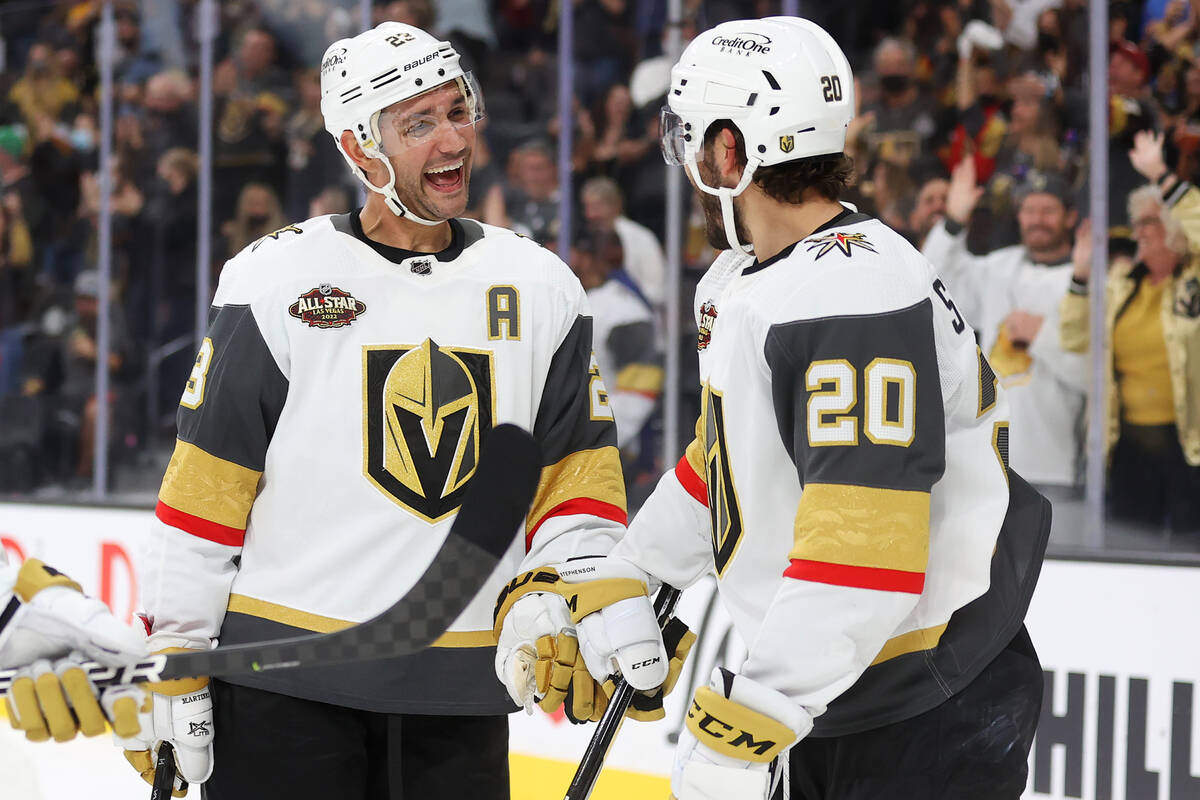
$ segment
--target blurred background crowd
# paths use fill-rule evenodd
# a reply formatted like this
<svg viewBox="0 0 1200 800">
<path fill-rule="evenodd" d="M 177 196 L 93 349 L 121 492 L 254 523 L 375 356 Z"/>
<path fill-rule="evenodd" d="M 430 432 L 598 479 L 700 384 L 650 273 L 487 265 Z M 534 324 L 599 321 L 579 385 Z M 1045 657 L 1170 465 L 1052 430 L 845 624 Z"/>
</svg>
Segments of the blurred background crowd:
<svg viewBox="0 0 1200 800">
<path fill-rule="evenodd" d="M 1088 24 L 1085 0 L 842 0 L 800 3 L 800 13 L 824 25 L 845 49 L 855 71 L 858 112 L 848 134 L 857 176 L 847 200 L 901 232 L 931 258 L 1013 404 L 1012 465 L 1067 508 L 1082 497 L 1084 421 L 1089 395 Z M 573 203 L 576 228 L 569 260 L 593 298 L 598 356 L 611 392 L 629 398 L 618 418 L 633 502 L 651 488 L 661 468 L 662 356 L 669 347 L 681 353 L 684 432 L 698 407 L 692 291 L 711 259 L 699 209 L 686 201 L 681 337 L 665 339 L 665 175 L 656 137 L 668 72 L 666 0 L 575 0 L 572 192 L 561 196 L 557 166 L 558 3 L 551 0 L 395 0 L 373 4 L 373 19 L 409 22 L 452 41 L 481 81 L 488 110 L 472 169 L 470 215 L 556 246 L 559 203 Z M 1107 432 L 1108 512 L 1131 531 L 1169 532 L 1170 547 L 1200 549 L 1187 534 L 1200 531 L 1200 192 L 1191 187 L 1200 172 L 1200 0 L 1119 0 L 1109 5 L 1109 273 L 1105 347 Z M 96 41 L 100 2 L 14 1 L 0 9 L 0 496 L 57 498 L 91 487 L 95 427 L 99 126 Z M 175 407 L 195 353 L 198 78 L 195 0 L 116 3 L 115 138 L 111 203 L 114 212 L 110 422 L 111 489 L 152 498 L 172 443 Z M 355 208 L 360 194 L 321 121 L 318 64 L 327 43 L 360 30 L 359 4 L 349 0 L 221 0 L 214 77 L 212 281 L 228 256 L 289 222 Z M 684 0 L 683 40 L 725 20 L 779 13 L 779 0 Z"/>
</svg>

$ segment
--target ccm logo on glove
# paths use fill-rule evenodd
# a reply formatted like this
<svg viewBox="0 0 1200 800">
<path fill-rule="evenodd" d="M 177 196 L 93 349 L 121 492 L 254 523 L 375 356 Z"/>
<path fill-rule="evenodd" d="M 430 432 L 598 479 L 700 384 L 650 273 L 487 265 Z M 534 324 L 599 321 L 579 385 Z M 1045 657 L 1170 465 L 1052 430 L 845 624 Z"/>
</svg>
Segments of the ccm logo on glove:
<svg viewBox="0 0 1200 800">
<path fill-rule="evenodd" d="M 793 731 L 778 721 L 740 705 L 718 694 L 709 687 L 701 687 L 696 692 L 687 715 L 686 725 L 697 740 L 720 753 L 742 760 L 759 763 L 768 763 L 790 746 L 797 737 Z"/>
<path fill-rule="evenodd" d="M 661 660 L 658 656 L 653 658 L 649 659 L 632 665 L 632 669 L 637 669 L 655 664 L 660 662 Z"/>
</svg>

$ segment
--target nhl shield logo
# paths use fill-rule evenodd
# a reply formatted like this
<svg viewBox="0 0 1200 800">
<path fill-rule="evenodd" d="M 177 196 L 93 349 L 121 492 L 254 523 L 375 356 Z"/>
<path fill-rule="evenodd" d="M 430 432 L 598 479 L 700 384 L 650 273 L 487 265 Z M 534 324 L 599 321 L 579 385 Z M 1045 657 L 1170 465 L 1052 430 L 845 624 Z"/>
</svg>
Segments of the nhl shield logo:
<svg viewBox="0 0 1200 800">
<path fill-rule="evenodd" d="M 780 136 L 779 143 L 780 148 L 783 153 L 789 153 L 793 151 L 795 143 L 794 140 L 794 136 L 790 135 L 786 135 L 784 136 Z"/>
<path fill-rule="evenodd" d="M 478 462 L 481 440 L 492 427 L 495 416 L 494 361 L 491 351 L 441 346 L 429 338 L 417 346 L 368 346 L 363 348 L 364 432 L 364 473 L 368 480 L 393 501 L 429 522 L 437 522 L 457 510 Z"/>
</svg>

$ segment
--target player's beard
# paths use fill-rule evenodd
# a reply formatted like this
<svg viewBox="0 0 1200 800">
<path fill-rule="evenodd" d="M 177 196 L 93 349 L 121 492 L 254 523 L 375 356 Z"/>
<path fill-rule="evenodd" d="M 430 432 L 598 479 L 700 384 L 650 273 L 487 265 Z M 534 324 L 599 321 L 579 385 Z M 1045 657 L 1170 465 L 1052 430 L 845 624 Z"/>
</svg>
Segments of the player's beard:
<svg viewBox="0 0 1200 800">
<path fill-rule="evenodd" d="M 399 199 L 413 214 L 430 221 L 440 221 L 462 216 L 469 204 L 469 183 L 472 164 L 471 160 L 472 152 L 468 151 L 464 156 L 464 164 L 462 170 L 463 189 L 455 198 L 440 197 L 425 185 L 423 172 L 417 172 L 415 177 L 409 172 L 403 171 L 400 165 L 393 160 L 393 169 L 398 178 L 394 185 Z"/>
<path fill-rule="evenodd" d="M 726 232 L 719 198 L 695 188 L 704 216 L 706 242 L 716 250 L 733 249 Z M 698 171 L 705 184 L 709 186 L 716 186 L 717 182 L 715 166 L 709 163 L 709 155 L 707 152 L 703 160 L 697 162 Z M 742 215 L 735 201 L 733 211 L 735 235 L 741 244 L 747 244 L 750 240 Z"/>
</svg>

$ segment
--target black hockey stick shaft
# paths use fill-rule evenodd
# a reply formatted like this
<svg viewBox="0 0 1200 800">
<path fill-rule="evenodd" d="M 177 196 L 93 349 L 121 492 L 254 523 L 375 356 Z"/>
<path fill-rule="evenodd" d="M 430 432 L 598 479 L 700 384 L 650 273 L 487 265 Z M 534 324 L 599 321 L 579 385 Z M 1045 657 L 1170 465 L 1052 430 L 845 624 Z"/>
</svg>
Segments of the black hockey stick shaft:
<svg viewBox="0 0 1200 800">
<path fill-rule="evenodd" d="M 541 450 L 527 431 L 507 423 L 491 430 L 486 436 L 478 464 L 446 540 L 423 575 L 398 602 L 371 620 L 337 632 L 223 647 L 210 650 L 155 655 L 136 664 L 119 668 L 90 663 L 83 665 L 96 687 L 189 677 L 238 675 L 276 669 L 316 666 L 395 657 L 412 653 L 429 646 L 452 624 L 486 582 L 511 543 L 533 500 L 541 470 Z M 0 671 L 0 694 L 8 689 L 16 670 Z"/>
<path fill-rule="evenodd" d="M 614 691 L 581 760 L 563 800 L 588 800 L 593 790 L 615 737 L 620 728 L 635 691 L 623 677 L 617 677 Z M 664 584 L 655 599 L 654 608 L 660 629 L 664 628 L 670 619 L 681 593 L 679 589 Z"/>
<path fill-rule="evenodd" d="M 169 800 L 172 796 L 173 785 L 176 773 L 176 767 L 172 745 L 167 741 L 162 741 L 159 747 L 154 779 L 152 785 L 151 800 Z M 183 780 L 181 789 L 185 794 L 187 790 L 187 782 Z"/>
</svg>

